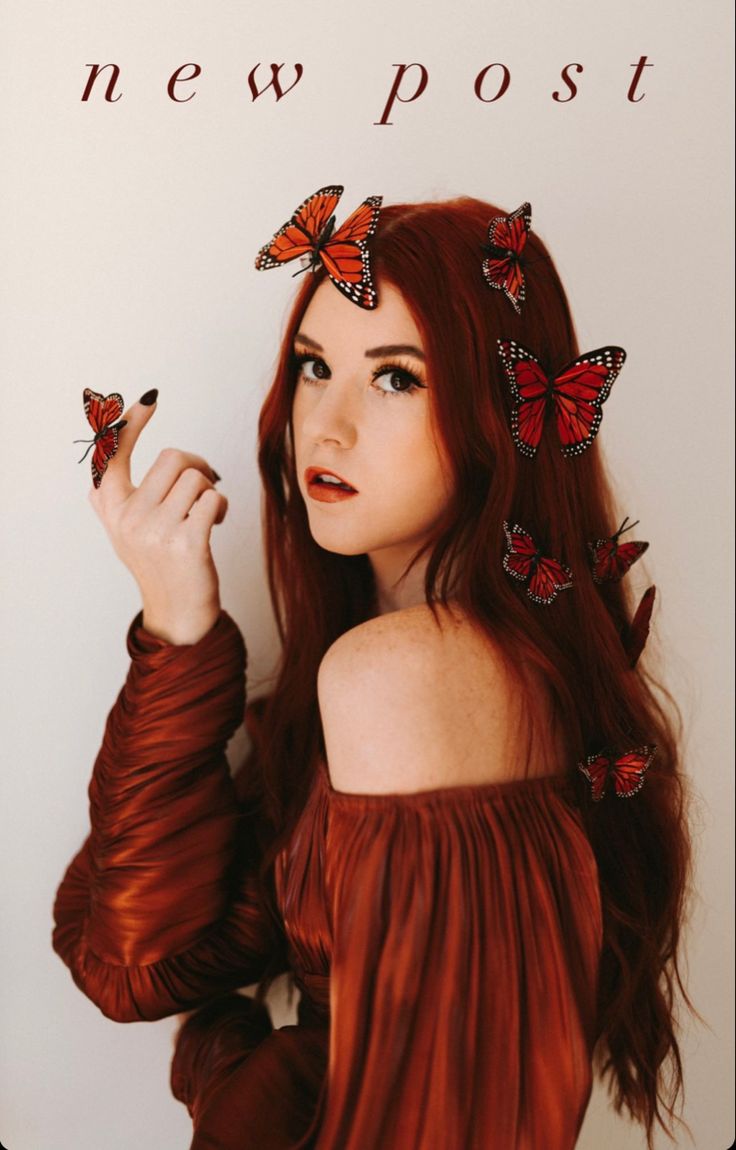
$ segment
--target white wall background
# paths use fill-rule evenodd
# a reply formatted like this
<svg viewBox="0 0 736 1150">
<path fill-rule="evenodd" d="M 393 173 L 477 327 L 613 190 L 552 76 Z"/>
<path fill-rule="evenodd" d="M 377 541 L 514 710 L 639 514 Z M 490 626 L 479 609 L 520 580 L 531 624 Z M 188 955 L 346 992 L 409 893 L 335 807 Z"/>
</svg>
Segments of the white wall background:
<svg viewBox="0 0 736 1150">
<path fill-rule="evenodd" d="M 129 1027 L 108 1022 L 77 990 L 50 946 L 52 901 L 64 868 L 87 831 L 87 783 L 107 713 L 126 674 L 125 630 L 139 606 L 133 582 L 115 558 L 86 500 L 90 472 L 70 440 L 85 435 L 82 387 L 121 391 L 128 403 L 153 385 L 161 389 L 158 409 L 136 452 L 139 477 L 167 444 L 200 452 L 220 471 L 231 512 L 214 535 L 224 603 L 241 625 L 249 647 L 251 690 L 277 655 L 260 551 L 256 426 L 293 285 L 287 272 L 255 273 L 254 254 L 305 196 L 327 182 L 345 183 L 345 211 L 373 192 L 390 201 L 471 192 L 511 210 L 528 198 L 569 290 L 583 348 L 619 342 L 630 356 L 606 411 L 601 437 L 619 482 L 622 504 L 653 546 L 630 578 L 659 586 L 656 641 L 688 725 L 688 764 L 697 790 L 698 899 L 689 936 L 690 990 L 709 1028 L 685 1022 L 686 1117 L 699 1150 L 722 1150 L 733 1140 L 732 983 L 732 787 L 729 516 L 731 501 L 730 224 L 730 3 L 720 0 L 698 7 L 675 0 L 464 1 L 431 8 L 418 0 L 204 3 L 197 0 L 5 0 L 0 41 L 0 256 L 2 347 L 2 682 L 0 1049 L 0 1140 L 11 1150 L 183 1150 L 190 1138 L 190 1119 L 167 1091 L 173 1020 Z M 612 1114 L 602 1092 L 595 1092 L 580 1145 L 585 1150 L 643 1148 L 643 1133 Z M 302 62 L 304 79 L 282 102 L 249 99 L 246 74 L 258 62 Z M 431 78 L 422 100 L 397 107 L 392 126 L 376 127 L 398 62 L 424 62 Z M 121 64 L 120 102 L 80 101 L 89 62 Z M 497 60 L 511 68 L 511 88 L 497 104 L 476 101 L 472 82 L 482 67 Z M 194 100 L 177 105 L 165 97 L 168 75 L 189 60 L 202 66 Z M 551 100 L 563 65 L 582 62 L 579 97 L 565 105 Z M 625 100 L 634 62 L 644 53 L 650 59 L 640 104 Z M 277 1001 L 276 1024 L 293 1016 Z"/>
</svg>

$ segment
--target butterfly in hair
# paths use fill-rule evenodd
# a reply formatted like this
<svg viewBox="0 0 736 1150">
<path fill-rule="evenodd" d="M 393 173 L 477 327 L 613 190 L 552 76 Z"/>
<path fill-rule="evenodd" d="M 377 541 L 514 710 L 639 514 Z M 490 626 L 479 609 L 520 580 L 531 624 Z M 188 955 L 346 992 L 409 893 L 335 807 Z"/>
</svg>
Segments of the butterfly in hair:
<svg viewBox="0 0 736 1150">
<path fill-rule="evenodd" d="M 630 624 L 626 625 L 621 632 L 621 640 L 631 667 L 635 667 L 645 647 L 649 634 L 652 614 L 656 592 L 656 585 L 651 585 L 643 594 Z"/>
<path fill-rule="evenodd" d="M 92 449 L 91 468 L 94 487 L 98 489 L 110 460 L 116 453 L 118 446 L 118 433 L 128 422 L 121 419 L 124 408 L 124 398 L 118 393 L 112 393 L 106 396 L 87 388 L 83 392 L 83 401 L 85 414 L 95 434 L 93 440 L 77 439 L 74 443 L 89 443 L 90 445 L 78 462 L 81 463 Z"/>
<path fill-rule="evenodd" d="M 503 525 L 507 543 L 507 549 L 503 559 L 503 567 L 510 576 L 527 584 L 526 590 L 528 597 L 538 604 L 547 605 L 553 602 L 559 591 L 571 587 L 573 578 L 571 570 L 556 559 L 545 556 L 532 537 L 525 529 L 516 524 L 512 527 L 505 521 Z"/>
<path fill-rule="evenodd" d="M 338 290 L 352 302 L 365 309 L 374 309 L 378 302 L 371 272 L 368 241 L 376 229 L 382 196 L 369 196 L 336 231 L 334 210 L 344 190 L 341 185 L 331 185 L 323 188 L 307 198 L 296 210 L 291 218 L 258 253 L 255 263 L 256 269 L 264 270 L 283 265 L 295 259 L 302 259 L 302 270 L 315 269 L 321 264 Z"/>
<path fill-rule="evenodd" d="M 523 255 L 531 225 L 531 205 L 526 202 L 508 216 L 493 217 L 488 228 L 488 242 L 482 246 L 486 256 L 482 264 L 483 275 L 490 287 L 504 291 L 518 315 L 521 311 L 521 304 L 525 298 L 525 282 L 522 267 Z"/>
<path fill-rule="evenodd" d="M 567 456 L 579 455 L 590 446 L 597 434 L 602 418 L 601 406 L 608 396 L 626 358 L 625 349 L 615 346 L 605 346 L 580 356 L 550 377 L 533 353 L 511 339 L 498 339 L 498 349 L 515 403 L 511 413 L 511 430 L 516 447 L 526 456 L 532 457 L 536 454 L 548 416 L 553 414 L 562 453 Z"/>
<path fill-rule="evenodd" d="M 648 548 L 649 543 L 642 541 L 631 541 L 621 544 L 618 539 L 623 533 L 630 530 L 637 525 L 639 520 L 629 524 L 627 516 L 612 537 L 588 543 L 592 558 L 593 580 L 598 583 L 620 580 Z"/>
<path fill-rule="evenodd" d="M 609 780 L 613 781 L 615 795 L 620 798 L 629 798 L 638 792 L 644 784 L 644 776 L 657 750 L 656 745 L 644 745 L 629 751 L 618 757 L 604 750 L 596 754 L 591 755 L 583 762 L 577 764 L 578 768 L 590 783 L 593 801 L 600 801 L 604 796 Z"/>
</svg>

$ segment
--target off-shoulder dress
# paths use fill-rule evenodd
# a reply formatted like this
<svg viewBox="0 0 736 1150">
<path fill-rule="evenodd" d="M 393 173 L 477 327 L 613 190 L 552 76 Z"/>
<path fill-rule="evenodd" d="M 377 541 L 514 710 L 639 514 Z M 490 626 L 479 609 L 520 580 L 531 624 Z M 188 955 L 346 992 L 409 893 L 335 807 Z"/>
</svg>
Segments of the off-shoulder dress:
<svg viewBox="0 0 736 1150">
<path fill-rule="evenodd" d="M 508 782 L 453 786 L 411 793 L 353 794 L 334 790 L 325 761 L 318 761 L 306 806 L 276 865 L 276 892 L 283 925 L 276 927 L 257 894 L 256 811 L 241 804 L 224 755 L 227 742 L 244 717 L 246 650 L 238 627 L 224 610 L 212 630 L 195 645 L 172 646 L 144 631 L 138 614 L 126 635 L 131 668 L 108 719 L 89 789 L 91 833 L 67 869 L 55 898 L 53 944 L 80 988 L 111 1020 L 152 1020 L 198 1008 L 181 1028 L 172 1066 L 172 1088 L 193 1115 L 193 1150 L 569 1150 L 574 1147 L 590 1096 L 602 920 L 597 868 L 568 779 L 557 775 Z M 297 1024 L 274 1028 L 267 1010 L 236 990 L 257 983 L 278 943 L 284 942 L 301 996 Z"/>
</svg>

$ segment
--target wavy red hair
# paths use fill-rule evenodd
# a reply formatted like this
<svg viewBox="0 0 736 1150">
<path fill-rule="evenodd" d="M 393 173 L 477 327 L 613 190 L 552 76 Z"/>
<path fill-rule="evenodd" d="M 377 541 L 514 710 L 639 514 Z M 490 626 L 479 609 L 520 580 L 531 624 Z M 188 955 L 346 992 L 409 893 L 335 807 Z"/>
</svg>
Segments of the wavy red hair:
<svg viewBox="0 0 736 1150">
<path fill-rule="evenodd" d="M 580 354 L 565 292 L 545 246 L 533 231 L 526 246 L 526 299 L 518 316 L 502 293 L 488 288 L 480 269 L 488 222 L 501 210 L 477 199 L 460 198 L 445 202 L 385 206 L 371 244 L 375 284 L 390 281 L 401 293 L 423 337 L 434 421 L 454 468 L 455 495 L 429 547 L 425 591 L 429 605 L 452 598 L 492 639 L 525 692 L 532 725 L 540 703 L 521 667 L 528 664 L 543 678 L 569 744 L 570 766 L 599 873 L 605 923 L 594 1070 L 608 1082 L 614 1105 L 644 1125 L 651 1150 L 655 1118 L 672 1138 L 662 1110 L 672 1119 L 683 1082 L 675 1012 L 677 989 L 694 1012 L 681 978 L 681 940 L 691 883 L 691 845 L 688 827 L 688 789 L 678 761 L 679 719 L 668 695 L 647 672 L 646 657 L 632 670 L 620 639 L 633 614 L 626 583 L 595 584 L 590 575 L 587 541 L 610 535 L 620 521 L 597 442 L 576 459 L 565 458 L 549 433 L 532 461 L 516 451 L 509 429 L 511 398 L 497 352 L 497 338 L 510 337 L 531 348 L 551 372 Z M 289 423 L 295 382 L 292 342 L 311 297 L 325 276 L 321 270 L 303 282 L 287 324 L 274 381 L 260 414 L 258 460 L 265 490 L 264 535 L 269 585 L 283 648 L 273 692 L 249 710 L 264 816 L 261 871 L 265 897 L 277 921 L 272 866 L 306 800 L 316 754 L 324 751 L 316 688 L 318 666 L 326 650 L 341 633 L 372 616 L 376 592 L 368 557 L 331 554 L 313 542 L 294 470 Z M 534 605 L 502 568 L 504 518 L 540 534 L 548 550 L 573 569 L 576 583 L 547 609 Z M 623 749 L 652 741 L 659 748 L 642 789 L 631 801 L 593 803 L 576 762 L 603 745 Z M 288 961 L 282 953 L 259 988 L 259 998 Z"/>
</svg>

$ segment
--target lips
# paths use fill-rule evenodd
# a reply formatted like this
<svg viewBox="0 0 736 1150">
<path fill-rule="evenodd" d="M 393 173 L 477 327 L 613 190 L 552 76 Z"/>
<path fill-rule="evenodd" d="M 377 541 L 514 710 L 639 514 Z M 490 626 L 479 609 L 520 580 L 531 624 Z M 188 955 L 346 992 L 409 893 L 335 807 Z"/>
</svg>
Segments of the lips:
<svg viewBox="0 0 736 1150">
<path fill-rule="evenodd" d="M 311 497 L 321 502 L 334 502 L 354 496 L 358 493 L 343 477 L 329 469 L 315 467 L 311 467 L 305 470 L 304 476 L 308 491 Z M 324 479 L 323 476 L 330 476 L 334 479 Z"/>
</svg>

